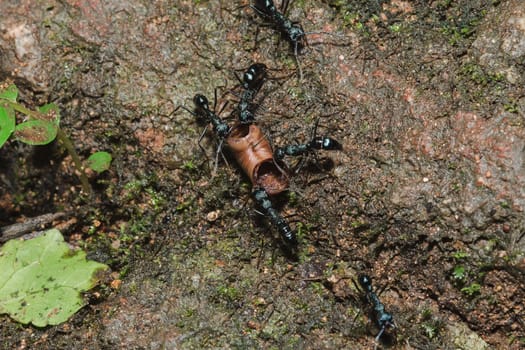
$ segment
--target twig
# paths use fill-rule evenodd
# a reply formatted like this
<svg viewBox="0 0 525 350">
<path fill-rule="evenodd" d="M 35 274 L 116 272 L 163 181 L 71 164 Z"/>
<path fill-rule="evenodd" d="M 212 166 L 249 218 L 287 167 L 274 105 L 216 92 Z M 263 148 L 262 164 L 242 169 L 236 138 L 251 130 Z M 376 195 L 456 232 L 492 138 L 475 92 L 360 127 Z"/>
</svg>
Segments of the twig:
<svg viewBox="0 0 525 350">
<path fill-rule="evenodd" d="M 48 225 L 53 221 L 58 219 L 66 215 L 65 211 L 54 213 L 44 214 L 36 217 L 30 218 L 23 222 L 14 224 L 0 228 L 0 243 L 3 243 L 11 239 L 13 239 L 34 231 L 43 229 L 47 225 Z"/>
</svg>

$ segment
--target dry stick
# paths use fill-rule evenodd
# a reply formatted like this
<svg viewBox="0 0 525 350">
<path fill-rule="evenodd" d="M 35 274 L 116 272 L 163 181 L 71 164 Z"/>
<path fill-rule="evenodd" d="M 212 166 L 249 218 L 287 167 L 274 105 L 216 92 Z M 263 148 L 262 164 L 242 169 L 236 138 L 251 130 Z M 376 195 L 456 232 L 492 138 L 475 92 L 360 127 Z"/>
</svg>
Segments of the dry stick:
<svg viewBox="0 0 525 350">
<path fill-rule="evenodd" d="M 66 215 L 65 211 L 54 213 L 44 214 L 36 217 L 30 218 L 23 222 L 14 224 L 0 228 L 0 243 L 19 237 L 31 232 L 41 229 L 53 221 L 62 217 Z"/>
<path fill-rule="evenodd" d="M 57 124 L 57 136 L 58 140 L 62 143 L 72 158 L 75 166 L 80 174 L 79 176 L 83 190 L 87 195 L 91 195 L 92 189 L 90 185 L 87 177 L 85 173 L 85 169 L 70 139 L 61 128 Z M 35 119 L 42 120 L 46 120 L 40 112 L 30 110 L 15 102 L 10 101 L 6 101 L 12 108 L 19 112 L 29 116 Z"/>
</svg>

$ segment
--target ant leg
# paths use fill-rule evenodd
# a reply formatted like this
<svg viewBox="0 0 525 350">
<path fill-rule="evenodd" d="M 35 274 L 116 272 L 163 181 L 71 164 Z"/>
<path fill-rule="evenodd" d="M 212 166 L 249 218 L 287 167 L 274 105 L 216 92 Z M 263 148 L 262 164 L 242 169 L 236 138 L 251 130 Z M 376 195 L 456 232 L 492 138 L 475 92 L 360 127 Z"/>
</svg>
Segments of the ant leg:
<svg viewBox="0 0 525 350">
<path fill-rule="evenodd" d="M 215 157 L 214 166 L 212 174 L 214 176 L 216 175 L 218 167 L 219 155 L 220 153 L 222 157 L 222 158 L 228 167 L 230 165 L 222 152 L 222 147 L 224 140 L 225 139 L 221 139 L 217 148 Z"/>
<path fill-rule="evenodd" d="M 254 45 L 252 49 L 248 51 L 256 52 L 258 47 L 258 38 L 260 30 L 260 26 L 258 24 L 256 27 L 256 31 L 254 39 Z M 258 11 L 256 8 L 255 9 Z"/>
<path fill-rule="evenodd" d="M 243 81 L 237 73 L 238 72 L 234 72 L 235 77 L 236 77 L 242 87 L 243 84 Z"/>
<path fill-rule="evenodd" d="M 210 169 L 210 160 L 208 156 L 206 151 L 202 145 L 202 140 L 204 137 L 207 131 L 208 127 L 208 125 L 206 125 L 198 140 L 198 145 L 201 151 L 204 155 L 206 160 L 206 165 L 208 169 L 209 171 Z M 212 174 L 214 174 L 213 172 Z"/>
<path fill-rule="evenodd" d="M 319 125 L 320 117 L 318 117 L 315 122 L 314 127 L 312 130 L 311 137 L 311 139 L 315 139 L 317 131 L 318 125 Z"/>
<path fill-rule="evenodd" d="M 385 331 L 385 328 L 387 327 L 383 326 L 382 326 L 380 330 L 375 339 L 375 342 L 378 343 L 379 341 L 379 340 Z"/>
<path fill-rule="evenodd" d="M 302 67 L 301 66 L 298 55 L 298 42 L 295 42 L 294 45 L 294 54 L 296 61 L 299 72 L 299 81 L 302 81 L 303 79 Z"/>
<path fill-rule="evenodd" d="M 202 152 L 206 155 L 205 149 L 203 147 L 201 143 L 201 142 L 204 137 L 204 135 L 205 135 L 208 128 L 208 126 L 207 124 L 200 136 L 198 140 L 198 145 Z"/>
<path fill-rule="evenodd" d="M 217 100 L 217 92 L 218 88 L 217 86 L 214 90 L 214 102 L 213 111 L 216 116 L 219 116 L 224 110 L 227 106 L 228 105 L 228 101 L 227 101 L 223 104 L 221 108 L 218 112 L 216 110 L 218 98 Z M 227 91 L 221 95 L 221 99 L 229 92 Z M 226 86 L 221 86 L 224 87 Z"/>
<path fill-rule="evenodd" d="M 218 90 L 217 86 L 214 90 L 214 103 L 213 110 L 214 112 L 216 111 L 217 99 L 218 101 L 217 96 L 217 88 Z M 220 113 L 221 112 L 217 113 L 220 114 Z"/>
<path fill-rule="evenodd" d="M 280 9 L 282 14 L 286 15 L 287 11 L 288 11 L 288 7 L 290 3 L 290 0 L 283 0 L 281 5 L 281 9 Z"/>
<path fill-rule="evenodd" d="M 204 148 L 201 143 L 207 131 L 208 127 L 208 125 L 206 125 L 206 126 L 200 135 L 198 139 L 198 145 L 202 152 L 208 160 L 208 157 Z M 181 105 L 182 106 L 178 106 L 175 111 L 176 111 L 180 108 L 181 108 L 185 110 L 192 115 L 196 117 L 198 117 L 198 115 L 197 114 L 186 107 Z"/>
</svg>

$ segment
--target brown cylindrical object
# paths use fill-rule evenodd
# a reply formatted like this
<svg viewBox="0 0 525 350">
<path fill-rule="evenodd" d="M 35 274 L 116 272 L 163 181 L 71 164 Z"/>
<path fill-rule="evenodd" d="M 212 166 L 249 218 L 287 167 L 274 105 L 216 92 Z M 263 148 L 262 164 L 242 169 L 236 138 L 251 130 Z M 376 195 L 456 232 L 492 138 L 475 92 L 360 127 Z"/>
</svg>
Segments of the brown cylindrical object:
<svg viewBox="0 0 525 350">
<path fill-rule="evenodd" d="M 288 177 L 284 170 L 277 165 L 273 158 L 273 151 L 268 141 L 259 127 L 254 124 L 245 125 L 239 124 L 234 127 L 227 138 L 226 142 L 243 170 L 249 177 L 254 187 L 263 187 L 269 195 L 274 195 L 285 191 L 288 187 Z"/>
</svg>

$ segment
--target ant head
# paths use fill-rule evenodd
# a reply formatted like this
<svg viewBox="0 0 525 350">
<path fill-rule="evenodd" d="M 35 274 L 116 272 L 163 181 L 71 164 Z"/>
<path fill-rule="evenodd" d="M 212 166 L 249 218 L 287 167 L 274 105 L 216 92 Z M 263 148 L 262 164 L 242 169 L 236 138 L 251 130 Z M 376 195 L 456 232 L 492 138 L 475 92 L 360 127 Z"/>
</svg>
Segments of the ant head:
<svg viewBox="0 0 525 350">
<path fill-rule="evenodd" d="M 383 313 L 382 313 L 380 317 L 377 321 L 382 327 L 387 328 L 395 328 L 395 323 L 394 325 L 393 316 L 389 313 L 385 312 Z"/>
<path fill-rule="evenodd" d="M 290 29 L 288 34 L 289 40 L 289 42 L 294 46 L 293 48 L 296 53 L 300 53 L 303 48 L 307 45 L 306 38 L 306 34 L 302 27 L 299 23 L 294 23 Z"/>
<path fill-rule="evenodd" d="M 254 2 L 254 6 L 262 13 L 269 15 L 273 14 L 277 11 L 274 4 L 272 0 L 255 0 Z"/>
<path fill-rule="evenodd" d="M 200 109 L 205 111 L 209 111 L 209 102 L 207 98 L 203 95 L 199 94 L 196 94 L 193 99 L 193 101 L 197 109 Z"/>
<path fill-rule="evenodd" d="M 310 143 L 310 147 L 320 150 L 342 150 L 342 146 L 339 142 L 334 139 L 330 137 L 324 136 L 325 137 L 317 136 L 312 139 Z"/>
<path fill-rule="evenodd" d="M 251 65 L 243 75 L 243 83 L 245 88 L 250 89 L 254 89 L 258 87 L 266 77 L 267 69 L 266 65 L 262 63 L 256 63 Z"/>
<path fill-rule="evenodd" d="M 367 275 L 360 275 L 358 278 L 358 280 L 361 286 L 366 289 L 371 286 L 371 278 Z"/>
<path fill-rule="evenodd" d="M 323 137 L 322 140 L 322 149 L 327 150 L 342 150 L 342 145 L 337 141 L 336 140 L 329 137 Z"/>
</svg>

